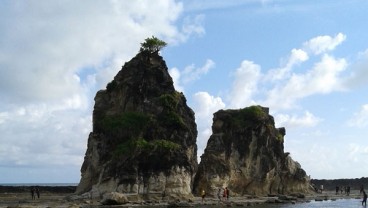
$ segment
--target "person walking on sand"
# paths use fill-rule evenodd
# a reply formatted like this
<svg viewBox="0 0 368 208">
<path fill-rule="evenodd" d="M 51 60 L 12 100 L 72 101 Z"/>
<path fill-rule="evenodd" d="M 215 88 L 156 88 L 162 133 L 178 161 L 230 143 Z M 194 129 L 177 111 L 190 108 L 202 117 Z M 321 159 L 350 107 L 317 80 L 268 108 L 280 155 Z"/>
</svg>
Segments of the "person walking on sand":
<svg viewBox="0 0 368 208">
<path fill-rule="evenodd" d="M 39 187 L 36 187 L 35 191 L 37 195 L 38 200 L 40 197 L 40 192 Z"/>
<path fill-rule="evenodd" d="M 218 191 L 217 196 L 219 200 L 219 202 L 223 201 L 221 199 L 221 188 L 219 188 Z"/>
<path fill-rule="evenodd" d="M 226 187 L 223 192 L 223 200 L 226 201 L 227 195 L 226 196 L 227 191 L 226 193 Z"/>
<path fill-rule="evenodd" d="M 31 189 L 31 195 L 33 201 L 35 198 L 35 190 L 33 186 Z"/>
<path fill-rule="evenodd" d="M 203 188 L 201 194 L 202 200 L 202 204 L 204 202 L 206 194 L 204 189 Z"/>
<path fill-rule="evenodd" d="M 229 190 L 226 186 L 225 191 L 226 189 L 226 199 L 228 202 L 229 198 Z"/>
<path fill-rule="evenodd" d="M 367 196 L 366 192 L 363 190 L 363 196 L 362 207 L 364 203 L 364 206 L 366 206 Z"/>
</svg>

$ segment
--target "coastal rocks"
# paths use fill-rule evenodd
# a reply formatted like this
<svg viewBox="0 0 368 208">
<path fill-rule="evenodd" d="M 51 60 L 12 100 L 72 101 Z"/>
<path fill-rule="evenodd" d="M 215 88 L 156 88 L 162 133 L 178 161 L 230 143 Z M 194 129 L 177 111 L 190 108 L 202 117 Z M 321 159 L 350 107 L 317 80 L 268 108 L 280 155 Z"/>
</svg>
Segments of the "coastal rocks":
<svg viewBox="0 0 368 208">
<path fill-rule="evenodd" d="M 104 194 L 103 199 L 102 198 L 101 204 L 106 205 L 120 205 L 125 204 L 129 202 L 127 198 L 124 194 L 116 192 L 112 192 Z"/>
<path fill-rule="evenodd" d="M 194 112 L 187 106 L 185 96 L 175 90 L 165 62 L 159 54 L 142 51 L 131 60 L 125 64 L 115 77 L 107 86 L 106 90 L 101 90 L 96 94 L 93 115 L 93 131 L 89 135 L 87 149 L 81 171 L 82 176 L 76 191 L 77 194 L 89 193 L 90 197 L 97 198 L 107 193 L 113 192 L 124 193 L 128 198 L 137 200 L 141 199 L 182 198 L 187 199 L 193 197 L 192 190 L 194 175 L 197 169 L 197 148 L 196 144 L 197 130 L 194 117 Z"/>
<path fill-rule="evenodd" d="M 285 153 L 283 143 L 285 128 L 275 128 L 273 117 L 269 115 L 268 108 L 253 106 L 237 110 L 220 110 L 214 114 L 211 136 L 204 153 L 201 157 L 201 164 L 197 165 L 197 147 L 196 143 L 197 129 L 193 111 L 187 106 L 185 96 L 175 90 L 165 62 L 157 52 L 141 51 L 133 59 L 126 63 L 105 89 L 96 92 L 93 116 L 93 130 L 89 135 L 87 149 L 81 169 L 81 179 L 75 193 L 82 199 L 101 199 L 104 204 L 119 204 L 128 202 L 157 201 L 191 201 L 194 193 L 197 197 L 201 191 L 205 189 L 207 196 L 217 196 L 218 189 L 228 187 L 231 197 L 237 196 L 254 195 L 305 193 L 309 191 L 309 179 L 299 164 L 291 159 L 289 153 Z M 123 196 L 118 200 L 112 199 L 116 196 Z"/>
<path fill-rule="evenodd" d="M 230 196 L 257 195 L 299 193 L 297 192 L 306 193 L 310 191 L 309 178 L 301 167 L 300 164 L 292 160 L 288 153 L 285 153 L 283 144 L 285 132 L 285 128 L 275 128 L 273 117 L 269 115 L 268 109 L 260 106 L 253 106 L 238 110 L 220 110 L 214 114 L 212 129 L 213 133 L 209 139 L 204 153 L 201 157 L 201 161 L 199 165 L 194 184 L 194 193 L 199 194 L 203 189 L 211 195 L 216 196 L 219 188 L 229 187 L 230 192 Z"/>
</svg>

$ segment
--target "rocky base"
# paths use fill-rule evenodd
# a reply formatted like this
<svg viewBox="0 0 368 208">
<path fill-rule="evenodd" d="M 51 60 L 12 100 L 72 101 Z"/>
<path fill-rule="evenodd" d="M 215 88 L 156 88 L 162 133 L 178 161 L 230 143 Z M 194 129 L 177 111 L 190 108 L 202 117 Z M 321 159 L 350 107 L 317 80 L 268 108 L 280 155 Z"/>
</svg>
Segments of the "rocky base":
<svg viewBox="0 0 368 208">
<path fill-rule="evenodd" d="M 217 198 L 211 197 L 206 197 L 204 201 L 199 197 L 195 197 L 190 200 L 171 200 L 167 199 L 153 200 L 146 200 L 130 201 L 132 196 L 127 197 L 128 200 L 118 207 L 197 207 L 199 206 L 204 207 L 217 207 L 221 205 L 229 207 L 234 207 L 253 206 L 261 204 L 276 204 L 283 203 L 287 204 L 306 203 L 313 201 L 335 200 L 344 199 L 360 199 L 361 197 L 358 190 L 352 190 L 350 196 L 342 195 L 337 195 L 332 191 L 325 192 L 322 194 L 317 193 L 310 195 L 296 195 L 254 196 L 250 195 L 241 197 L 232 197 L 226 202 L 223 198 L 221 202 Z M 65 193 L 60 193 L 52 192 L 54 193 L 44 192 L 39 199 L 32 200 L 30 195 L 28 192 L 6 193 L 0 192 L 0 207 L 59 207 L 80 208 L 87 207 L 91 208 L 103 206 L 103 199 L 87 199 L 77 198 L 76 196 Z M 106 203 L 105 206 L 109 206 Z"/>
</svg>

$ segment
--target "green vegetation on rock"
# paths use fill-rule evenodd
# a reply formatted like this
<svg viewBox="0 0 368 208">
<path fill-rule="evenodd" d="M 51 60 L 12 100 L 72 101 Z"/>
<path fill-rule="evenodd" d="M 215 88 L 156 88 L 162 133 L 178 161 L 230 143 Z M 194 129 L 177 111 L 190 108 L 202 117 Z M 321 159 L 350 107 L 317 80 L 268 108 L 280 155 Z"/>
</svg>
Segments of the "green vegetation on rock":
<svg viewBox="0 0 368 208">
<path fill-rule="evenodd" d="M 185 128 L 186 126 L 183 120 L 176 112 L 172 111 L 168 111 L 161 114 L 159 120 L 163 126 L 174 128 Z"/>
<path fill-rule="evenodd" d="M 180 148 L 181 146 L 181 145 L 174 142 L 169 141 L 167 140 L 162 139 L 158 140 L 155 140 L 152 142 L 154 149 L 172 150 L 176 150 Z"/>
<path fill-rule="evenodd" d="M 161 114 L 158 119 L 160 123 L 164 126 L 174 128 L 185 128 L 186 126 L 181 116 L 176 112 L 178 105 L 180 101 L 180 93 L 176 92 L 169 94 L 164 94 L 159 97 L 159 101 L 161 105 L 165 108 L 163 112 Z"/>
<path fill-rule="evenodd" d="M 115 115 L 107 116 L 102 120 L 102 125 L 105 130 L 112 131 L 119 129 L 123 129 L 131 131 L 134 134 L 142 130 L 146 126 L 150 119 L 150 117 L 142 113 L 136 112 L 126 112 L 119 115 Z"/>
<path fill-rule="evenodd" d="M 164 94 L 159 97 L 160 103 L 165 107 L 171 110 L 172 110 L 176 109 L 179 102 L 180 96 L 181 95 L 177 92 L 176 92 L 172 94 Z"/>
<path fill-rule="evenodd" d="M 167 43 L 161 40 L 154 36 L 150 37 L 152 38 L 147 38 L 146 37 L 145 42 L 141 43 L 141 46 L 140 51 L 148 51 L 152 53 L 158 52 L 159 51 L 164 47 L 168 44 Z"/>
<path fill-rule="evenodd" d="M 232 119 L 235 126 L 241 127 L 248 126 L 256 122 L 262 121 L 262 120 L 266 119 L 268 115 L 267 114 L 260 106 L 252 106 L 242 109 L 240 109 L 238 113 L 234 115 Z"/>
<path fill-rule="evenodd" d="M 166 140 L 162 139 L 158 140 L 154 140 L 150 142 L 149 142 L 143 138 L 139 138 L 135 139 L 129 139 L 129 140 L 122 143 L 117 146 L 113 154 L 117 157 L 124 155 L 130 155 L 134 153 L 145 152 L 150 153 L 148 152 L 153 152 L 153 150 L 164 151 L 173 151 L 177 150 L 182 146 L 179 144 Z"/>
<path fill-rule="evenodd" d="M 246 117 L 247 119 L 254 120 L 263 120 L 268 117 L 267 116 L 267 115 L 262 108 L 263 107 L 257 106 L 251 106 L 240 110 L 240 112 L 239 112 L 242 117 Z"/>
<path fill-rule="evenodd" d="M 276 137 L 277 140 L 281 142 L 285 141 L 284 140 L 284 136 L 282 134 L 278 133 Z"/>
</svg>

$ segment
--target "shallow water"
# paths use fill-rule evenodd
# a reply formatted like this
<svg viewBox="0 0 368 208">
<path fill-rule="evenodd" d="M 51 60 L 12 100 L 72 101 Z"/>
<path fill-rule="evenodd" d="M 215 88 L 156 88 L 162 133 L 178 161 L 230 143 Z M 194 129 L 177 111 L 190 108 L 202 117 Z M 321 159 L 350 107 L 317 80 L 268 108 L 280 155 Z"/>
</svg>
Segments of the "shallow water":
<svg viewBox="0 0 368 208">
<path fill-rule="evenodd" d="M 307 203 L 287 204 L 279 204 L 275 205 L 267 204 L 253 206 L 251 207 L 258 208 L 360 208 L 365 207 L 361 205 L 361 199 L 340 199 L 333 201 L 329 200 L 325 201 L 312 201 Z"/>
<path fill-rule="evenodd" d="M 299 202 L 295 204 L 265 204 L 261 204 L 249 206 L 246 207 L 257 208 L 368 208 L 368 204 L 366 207 L 361 205 L 361 199 L 339 199 L 337 200 L 315 201 L 313 200 L 309 202 Z M 222 207 L 226 207 L 228 206 L 222 204 L 220 205 L 197 205 L 193 207 L 209 208 Z M 232 207 L 237 207 L 234 203 Z"/>
</svg>

